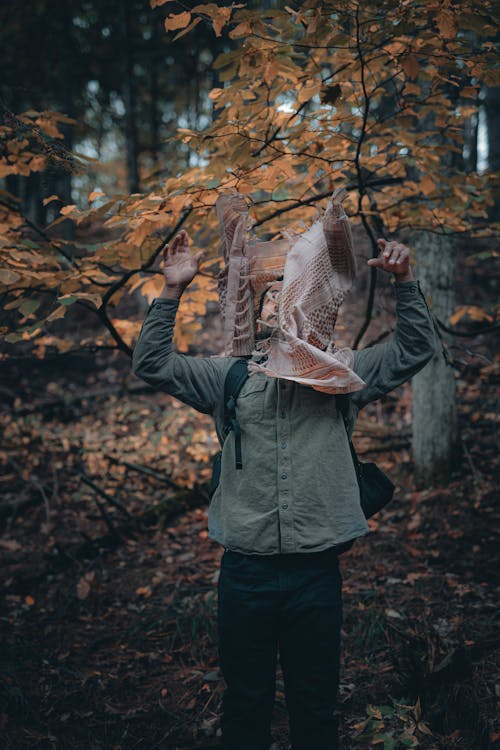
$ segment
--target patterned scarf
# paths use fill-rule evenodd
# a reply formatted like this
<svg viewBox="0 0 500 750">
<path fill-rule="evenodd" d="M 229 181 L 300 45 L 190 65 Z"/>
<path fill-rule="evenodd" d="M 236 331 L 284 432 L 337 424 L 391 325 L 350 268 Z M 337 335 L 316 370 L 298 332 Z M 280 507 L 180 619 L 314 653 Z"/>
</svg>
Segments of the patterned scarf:
<svg viewBox="0 0 500 750">
<path fill-rule="evenodd" d="M 270 377 L 292 380 L 327 393 L 347 393 L 362 389 L 365 384 L 352 370 L 354 355 L 350 348 L 336 349 L 334 341 L 334 329 L 339 308 L 355 277 L 355 266 L 350 225 L 341 203 L 347 193 L 344 189 L 336 189 L 322 218 L 316 220 L 304 233 L 269 242 L 258 242 L 247 237 L 249 222 L 248 208 L 244 197 L 236 192 L 219 195 L 216 205 L 221 235 L 224 266 L 219 277 L 219 294 L 224 324 L 225 352 L 227 356 L 255 356 L 249 364 L 249 372 L 261 372 Z M 273 316 L 273 302 L 278 310 Z"/>
</svg>

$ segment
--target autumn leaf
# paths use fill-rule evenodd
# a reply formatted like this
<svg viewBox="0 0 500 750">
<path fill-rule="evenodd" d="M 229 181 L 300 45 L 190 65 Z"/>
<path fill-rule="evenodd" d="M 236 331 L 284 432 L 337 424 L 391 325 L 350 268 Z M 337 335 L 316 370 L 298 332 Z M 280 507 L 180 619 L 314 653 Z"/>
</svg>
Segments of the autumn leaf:
<svg viewBox="0 0 500 750">
<path fill-rule="evenodd" d="M 428 195 L 432 193 L 435 188 L 435 183 L 429 175 L 425 175 L 420 179 L 419 184 L 420 190 L 425 194 L 423 195 Z"/>
<path fill-rule="evenodd" d="M 175 41 L 182 37 L 188 33 L 202 21 L 201 17 L 197 17 L 184 29 L 174 36 L 173 41 Z"/>
<path fill-rule="evenodd" d="M 19 273 L 6 269 L 0 269 L 0 284 L 9 285 L 14 283 L 18 281 L 21 277 Z"/>
<path fill-rule="evenodd" d="M 450 9 L 442 8 L 436 18 L 436 23 L 439 29 L 441 36 L 445 39 L 453 39 L 456 35 L 456 29 L 453 11 Z"/>
<path fill-rule="evenodd" d="M 101 190 L 95 190 L 97 191 L 92 191 L 89 195 L 89 199 L 88 197 L 89 202 L 92 202 L 98 198 L 102 198 L 106 196 L 105 195 Z"/>
<path fill-rule="evenodd" d="M 179 29 L 186 27 L 189 23 L 191 19 L 191 13 L 186 11 L 178 14 L 171 14 L 165 19 L 164 24 L 166 31 L 169 31 Z"/>
<path fill-rule="evenodd" d="M 65 206 L 60 209 L 60 214 L 64 216 L 70 216 L 74 215 L 78 207 L 74 204 L 70 204 Z"/>
<path fill-rule="evenodd" d="M 339 84 L 333 84 L 335 85 L 322 86 L 320 90 L 320 100 L 322 104 L 326 104 L 333 105 L 341 94 L 341 88 Z"/>
<path fill-rule="evenodd" d="M 61 199 L 56 195 L 51 195 L 50 197 L 44 198 L 42 202 L 43 206 L 45 206 L 49 204 L 54 201 L 60 201 Z"/>
<path fill-rule="evenodd" d="M 461 320 L 466 317 L 475 322 L 485 322 L 492 323 L 495 319 L 484 310 L 477 306 L 471 305 L 469 306 L 461 306 L 449 319 L 450 325 L 456 325 Z"/>
<path fill-rule="evenodd" d="M 411 80 L 415 80 L 418 75 L 420 67 L 417 58 L 414 54 L 409 53 L 402 56 L 401 59 L 401 65 L 404 71 Z"/>
<path fill-rule="evenodd" d="M 252 27 L 249 21 L 242 21 L 235 26 L 229 33 L 229 37 L 232 39 L 237 39 L 248 36 L 252 34 Z"/>
<path fill-rule="evenodd" d="M 198 5 L 193 8 L 192 12 L 200 13 L 211 18 L 214 30 L 216 36 L 220 36 L 223 27 L 230 19 L 232 12 L 232 7 L 220 7 L 212 3 L 204 4 Z"/>
</svg>

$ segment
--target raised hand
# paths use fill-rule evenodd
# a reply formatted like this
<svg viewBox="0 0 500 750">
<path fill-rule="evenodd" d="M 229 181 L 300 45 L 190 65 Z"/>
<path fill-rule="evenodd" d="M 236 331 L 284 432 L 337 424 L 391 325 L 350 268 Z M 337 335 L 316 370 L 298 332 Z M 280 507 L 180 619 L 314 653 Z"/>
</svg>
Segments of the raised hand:
<svg viewBox="0 0 500 750">
<path fill-rule="evenodd" d="M 410 251 L 408 247 L 396 241 L 388 241 L 381 238 L 376 241 L 381 251 L 378 257 L 367 261 L 368 265 L 373 266 L 390 273 L 394 273 L 397 281 L 404 281 L 413 280 L 413 275 L 410 263 Z"/>
<path fill-rule="evenodd" d="M 191 254 L 190 247 L 190 238 L 186 231 L 182 230 L 174 239 L 171 246 L 167 243 L 163 249 L 163 272 L 165 280 L 165 287 L 161 296 L 170 298 L 175 297 L 179 297 L 198 272 L 202 253 Z"/>
</svg>

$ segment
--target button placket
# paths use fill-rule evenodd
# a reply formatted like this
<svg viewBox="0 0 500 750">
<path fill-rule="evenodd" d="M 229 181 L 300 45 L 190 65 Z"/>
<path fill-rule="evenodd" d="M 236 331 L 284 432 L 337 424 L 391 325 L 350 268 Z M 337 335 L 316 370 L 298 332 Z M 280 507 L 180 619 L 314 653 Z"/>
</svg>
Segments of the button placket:
<svg viewBox="0 0 500 750">
<path fill-rule="evenodd" d="M 281 552 L 294 552 L 293 516 L 291 506 L 290 479 L 289 428 L 289 415 L 290 387 L 287 381 L 280 381 L 278 391 L 278 414 L 277 435 L 279 443 L 277 458 L 278 498 L 278 521 L 280 528 Z"/>
</svg>

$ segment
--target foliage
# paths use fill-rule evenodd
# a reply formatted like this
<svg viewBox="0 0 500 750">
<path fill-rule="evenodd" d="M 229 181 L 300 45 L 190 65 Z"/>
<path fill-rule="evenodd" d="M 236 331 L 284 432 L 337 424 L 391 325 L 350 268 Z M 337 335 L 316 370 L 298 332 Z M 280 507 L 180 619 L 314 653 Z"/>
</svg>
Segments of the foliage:
<svg viewBox="0 0 500 750">
<path fill-rule="evenodd" d="M 61 218 L 46 230 L 27 225 L 11 195 L 2 194 L 0 291 L 5 315 L 2 330 L 8 343 L 33 339 L 42 357 L 48 343 L 64 348 L 68 343 L 51 334 L 53 324 L 77 304 L 96 314 L 107 333 L 96 337 L 95 345 L 115 345 L 129 353 L 138 327 L 116 312 L 121 298 L 138 290 L 150 300 L 161 287 L 161 276 L 153 267 L 163 243 L 184 225 L 210 258 L 216 254 L 217 234 L 213 206 L 219 190 L 236 188 L 252 200 L 255 228 L 262 226 L 272 236 L 282 229 L 282 214 L 290 213 L 295 229 L 338 184 L 349 188 L 348 211 L 367 230 L 376 254 L 375 236 L 419 228 L 488 238 L 494 230 L 487 221 L 487 209 L 491 202 L 491 174 L 466 173 L 461 157 L 465 122 L 475 110 L 481 85 L 496 85 L 493 5 L 394 2 L 387 0 L 375 8 L 366 2 L 328 3 L 311 0 L 296 11 L 289 7 L 257 13 L 235 3 L 230 7 L 210 3 L 167 15 L 166 28 L 179 35 L 209 23 L 217 36 L 227 31 L 236 48 L 219 56 L 215 64 L 222 85 L 209 94 L 216 107 L 213 125 L 200 132 L 180 127 L 176 140 L 191 147 L 196 166 L 169 178 L 146 194 L 106 196 L 94 190 L 89 197 L 89 208 L 61 207 Z M 28 138 L 7 118 L 1 130 L 3 176 L 43 170 L 54 156 L 50 148 L 39 154 L 32 144 L 40 130 L 58 143 L 57 115 L 27 113 L 16 120 L 30 125 L 33 138 Z M 198 288 L 189 291 L 181 312 L 178 342 L 185 349 L 199 328 L 198 317 L 215 294 L 212 273 L 199 278 Z M 101 228 L 104 236 L 97 246 L 62 239 L 54 234 L 54 224 L 68 216 L 80 228 Z M 443 154 L 435 149 L 445 133 L 446 144 Z"/>
<path fill-rule="evenodd" d="M 398 701 L 392 698 L 392 706 L 386 705 L 377 706 L 369 704 L 366 708 L 366 717 L 360 721 L 354 721 L 351 727 L 357 731 L 356 740 L 362 747 L 379 745 L 384 750 L 401 750 L 405 748 L 418 747 L 420 743 L 418 738 L 419 734 L 432 734 L 427 725 L 420 721 L 421 712 L 418 699 L 415 706 L 406 705 L 404 701 Z"/>
</svg>

